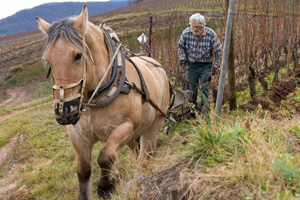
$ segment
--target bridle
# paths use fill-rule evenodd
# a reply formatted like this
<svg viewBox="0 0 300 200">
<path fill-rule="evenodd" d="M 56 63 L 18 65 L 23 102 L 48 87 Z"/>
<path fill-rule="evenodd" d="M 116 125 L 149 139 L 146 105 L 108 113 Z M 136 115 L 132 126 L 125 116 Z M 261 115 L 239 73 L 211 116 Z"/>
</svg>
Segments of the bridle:
<svg viewBox="0 0 300 200">
<path fill-rule="evenodd" d="M 95 65 L 93 60 L 89 49 L 85 41 L 85 37 L 83 37 L 83 42 L 84 46 L 83 51 L 83 74 L 81 79 L 74 83 L 63 85 L 55 85 L 52 87 L 54 91 L 59 89 L 59 99 L 54 100 L 54 105 L 55 117 L 58 123 L 62 125 L 76 124 L 80 118 L 81 114 L 87 110 L 89 106 L 101 106 L 106 104 L 112 101 L 120 92 L 125 80 L 125 67 L 124 54 L 120 55 L 123 45 L 119 42 L 118 48 L 115 48 L 112 39 L 106 30 L 103 28 L 105 39 L 109 41 L 106 45 L 110 47 L 113 55 L 112 56 L 110 63 L 100 81 L 94 91 L 88 91 L 88 95 L 89 99 L 88 101 L 85 99 L 83 94 L 86 86 L 87 64 L 88 59 L 93 67 Z M 75 88 L 80 85 L 79 93 L 67 98 L 64 97 L 65 91 L 67 89 Z M 118 79 L 117 84 L 121 86 L 114 90 L 115 92 L 111 94 L 107 94 L 112 86 L 116 82 L 115 79 Z M 102 94 L 104 92 L 106 97 L 100 101 L 92 102 L 93 98 Z M 118 70 L 117 60 L 122 60 L 118 62 L 123 66 L 123 70 Z M 107 83 L 103 85 L 103 83 L 106 79 L 111 70 L 111 76 Z M 122 57 L 121 59 L 116 57 Z M 100 88 L 101 84 L 103 86 Z"/>
<path fill-rule="evenodd" d="M 68 84 L 64 85 L 53 85 L 53 90 L 59 90 L 59 99 L 54 100 L 54 105 L 55 117 L 58 123 L 62 125 L 72 124 L 76 124 L 80 117 L 82 113 L 83 97 L 84 99 L 83 93 L 85 89 L 86 84 L 87 62 L 86 55 L 90 53 L 83 37 L 84 50 L 83 57 L 83 73 L 82 78 L 75 83 Z M 73 96 L 66 98 L 64 98 L 65 90 L 77 87 L 80 84 L 80 88 L 79 93 L 73 95 Z M 91 55 L 88 55 L 91 65 L 94 65 Z"/>
<path fill-rule="evenodd" d="M 128 57 L 130 56 L 124 54 L 125 47 L 123 46 L 118 37 L 113 30 L 105 25 L 102 24 L 98 27 L 103 30 L 106 45 L 111 58 L 110 62 L 95 90 L 91 91 L 88 91 L 88 101 L 83 94 L 86 86 L 87 64 L 87 60 L 89 60 L 92 66 L 95 65 L 88 47 L 83 36 L 83 42 L 84 46 L 83 53 L 83 69 L 84 67 L 82 78 L 75 83 L 63 85 L 54 85 L 52 90 L 59 90 L 59 99 L 54 100 L 54 105 L 55 117 L 58 123 L 62 125 L 76 124 L 80 118 L 81 115 L 91 106 L 103 106 L 108 104 L 116 98 L 120 92 L 127 94 L 129 94 L 131 89 L 134 89 L 143 96 L 143 102 L 148 102 L 165 117 L 170 121 L 174 121 L 153 102 L 150 97 L 143 77 L 140 71 L 133 61 Z M 134 82 L 128 82 L 125 76 L 126 71 L 125 62 L 125 57 L 134 65 L 139 75 L 141 81 L 142 89 L 139 89 Z M 79 93 L 67 98 L 64 98 L 65 90 L 77 87 L 80 85 Z M 104 80 L 106 80 L 110 70 L 111 78 L 103 85 Z M 144 60 L 156 66 L 158 65 L 150 61 Z M 126 50 L 127 54 L 130 51 Z"/>
</svg>

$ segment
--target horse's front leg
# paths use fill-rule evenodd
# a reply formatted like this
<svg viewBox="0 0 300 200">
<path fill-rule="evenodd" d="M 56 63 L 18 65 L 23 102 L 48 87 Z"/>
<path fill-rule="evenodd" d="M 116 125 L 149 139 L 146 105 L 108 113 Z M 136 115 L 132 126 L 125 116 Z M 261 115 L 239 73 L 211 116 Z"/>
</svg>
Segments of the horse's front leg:
<svg viewBox="0 0 300 200">
<path fill-rule="evenodd" d="M 134 133 L 133 130 L 133 123 L 131 122 L 125 122 L 113 130 L 103 148 L 102 148 L 98 157 L 98 163 L 101 169 L 101 175 L 100 179 L 98 183 L 98 195 L 102 197 L 106 197 L 110 195 L 110 192 L 112 192 L 114 188 L 113 182 L 110 175 L 111 169 L 117 157 L 119 149 L 121 148 L 129 142 L 132 138 Z"/>
<path fill-rule="evenodd" d="M 68 129 L 68 134 L 71 141 L 76 154 L 76 166 L 77 174 L 79 182 L 79 191 L 78 200 L 91 200 L 92 198 L 92 194 L 91 189 L 92 183 L 91 176 L 92 172 L 91 163 L 91 155 L 92 145 L 91 141 L 87 140 L 86 138 L 82 138 L 75 127 L 76 126 L 68 126 L 67 131 Z"/>
</svg>

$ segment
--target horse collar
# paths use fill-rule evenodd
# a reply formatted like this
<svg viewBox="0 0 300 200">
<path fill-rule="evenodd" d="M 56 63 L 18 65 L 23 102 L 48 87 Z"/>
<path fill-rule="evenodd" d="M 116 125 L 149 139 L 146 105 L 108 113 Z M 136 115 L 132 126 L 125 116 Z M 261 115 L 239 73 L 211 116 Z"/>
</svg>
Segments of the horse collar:
<svg viewBox="0 0 300 200">
<path fill-rule="evenodd" d="M 116 52 L 116 49 L 115 44 L 122 45 L 119 40 L 119 39 L 113 30 L 106 26 L 102 27 L 99 27 L 103 30 L 105 38 L 106 45 L 108 49 L 109 53 L 111 57 L 115 54 L 117 53 L 116 57 L 113 61 L 113 65 L 114 65 L 111 71 L 111 73 L 109 81 L 100 88 L 99 88 L 96 93 L 93 89 L 93 91 L 88 91 L 88 97 L 93 99 L 92 94 L 95 92 L 95 99 L 91 100 L 88 106 L 103 106 L 113 101 L 123 89 L 125 80 L 125 58 L 122 46 L 120 47 L 120 51 Z"/>
</svg>

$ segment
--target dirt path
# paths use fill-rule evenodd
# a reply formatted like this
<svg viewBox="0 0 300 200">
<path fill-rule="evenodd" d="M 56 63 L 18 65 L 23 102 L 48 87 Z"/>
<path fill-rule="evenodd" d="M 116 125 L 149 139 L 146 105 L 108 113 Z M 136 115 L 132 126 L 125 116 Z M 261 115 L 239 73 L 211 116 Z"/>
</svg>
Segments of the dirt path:
<svg viewBox="0 0 300 200">
<path fill-rule="evenodd" d="M 10 95 L 9 99 L 8 99 L 4 101 L 0 104 L 0 107 L 8 108 L 12 108 L 13 107 L 24 103 L 28 101 L 29 101 L 32 96 L 33 93 L 29 91 L 33 91 L 35 89 L 32 87 L 21 87 L 19 88 L 9 89 L 5 91 L 8 95 Z"/>
<path fill-rule="evenodd" d="M 14 149 L 16 147 L 19 136 L 17 134 L 12 138 L 11 138 L 9 143 L 4 146 L 5 147 L 0 148 L 0 170 L 1 168 L 10 154 Z M 0 122 L 4 121 L 5 120 L 18 114 L 19 113 L 24 112 L 31 108 L 26 108 L 28 109 L 14 111 L 5 115 L 0 116 Z"/>
<path fill-rule="evenodd" d="M 16 147 L 19 136 L 17 135 L 16 135 L 12 138 L 11 138 L 10 142 L 0 149 L 0 170 L 1 168 L 5 162 L 8 157 L 15 148 Z"/>
<path fill-rule="evenodd" d="M 10 95 L 10 98 L 6 100 L 0 104 L 0 107 L 9 108 L 19 105 L 28 101 L 31 97 L 30 93 L 29 93 L 32 88 L 25 87 L 27 88 L 19 88 L 7 90 L 6 93 Z M 0 170 L 1 168 L 12 151 L 13 151 L 17 144 L 19 136 L 17 134 L 12 138 L 11 137 L 10 142 L 0 149 Z M 0 122 L 1 122 L 22 112 L 24 112 L 30 109 L 34 108 L 35 107 L 31 107 L 21 110 L 16 110 L 10 113 L 0 116 Z"/>
</svg>

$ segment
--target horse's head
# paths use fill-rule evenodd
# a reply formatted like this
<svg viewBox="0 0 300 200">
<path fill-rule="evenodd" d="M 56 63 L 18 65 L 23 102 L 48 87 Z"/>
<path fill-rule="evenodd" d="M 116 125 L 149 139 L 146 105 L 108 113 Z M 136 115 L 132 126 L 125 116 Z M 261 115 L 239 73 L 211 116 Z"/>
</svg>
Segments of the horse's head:
<svg viewBox="0 0 300 200">
<path fill-rule="evenodd" d="M 40 28 L 43 32 L 47 34 L 48 38 L 44 55 L 44 58 L 51 67 L 55 86 L 53 85 L 55 102 L 54 107 L 56 118 L 59 124 L 63 125 L 72 124 L 76 124 L 79 119 L 83 106 L 82 101 L 86 91 L 85 89 L 87 76 L 87 69 L 88 65 L 93 65 L 94 61 L 87 45 L 85 41 L 85 36 L 88 30 L 88 18 L 87 9 L 85 5 L 81 14 L 77 17 L 64 19 L 54 23 L 51 25 L 42 19 L 38 17 L 37 18 Z"/>
</svg>

